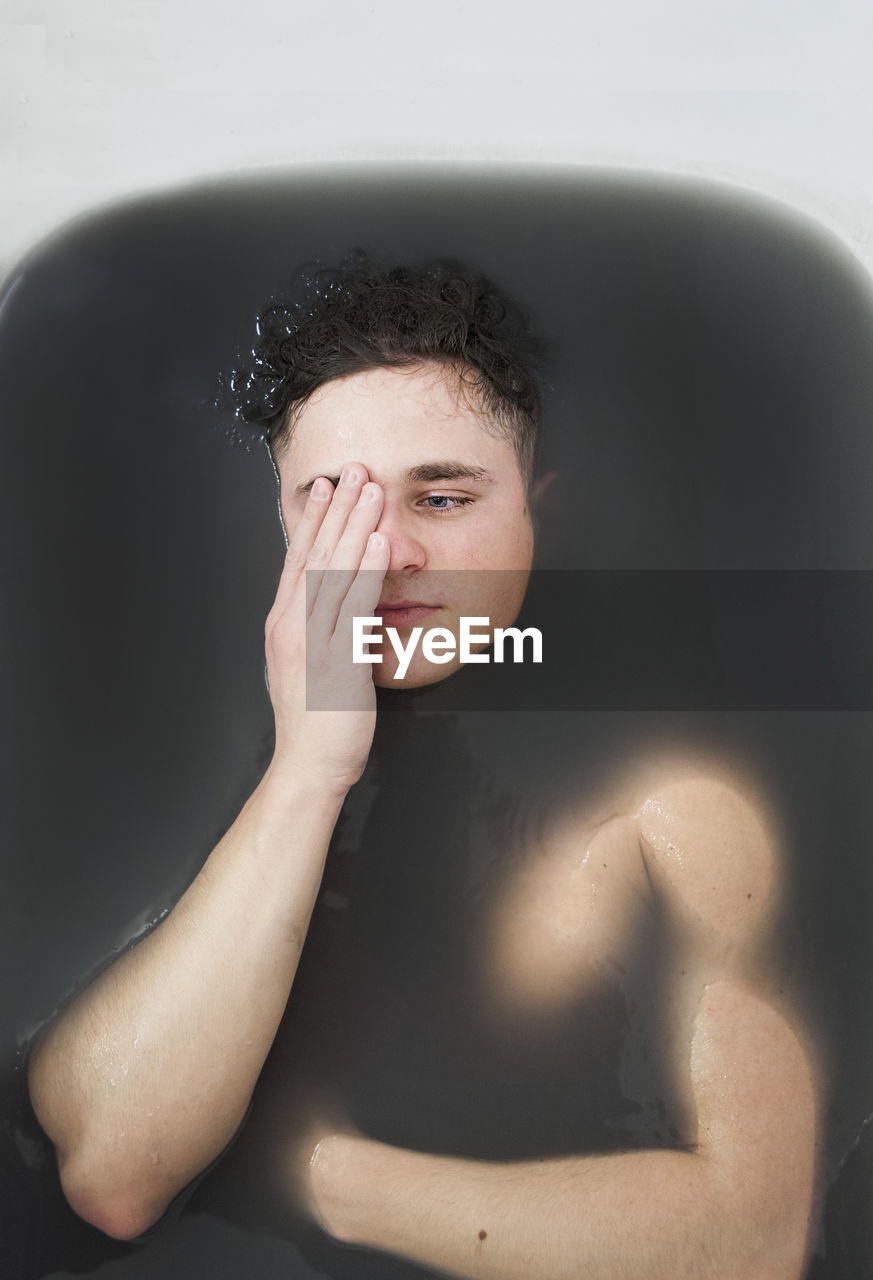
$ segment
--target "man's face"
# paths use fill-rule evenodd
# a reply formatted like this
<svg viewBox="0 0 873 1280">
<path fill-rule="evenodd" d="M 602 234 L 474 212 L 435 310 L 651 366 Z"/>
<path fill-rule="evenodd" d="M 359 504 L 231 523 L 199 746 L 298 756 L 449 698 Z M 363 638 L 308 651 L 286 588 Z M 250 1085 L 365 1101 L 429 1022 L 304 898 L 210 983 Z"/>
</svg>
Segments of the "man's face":
<svg viewBox="0 0 873 1280">
<path fill-rule="evenodd" d="M 344 464 L 360 463 L 384 491 L 384 504 L 378 527 L 388 538 L 391 555 L 376 614 L 407 643 L 413 627 L 446 627 L 457 636 L 460 616 L 488 616 L 492 626 L 510 627 L 520 608 L 532 560 L 533 532 L 524 483 L 512 445 L 489 429 L 461 391 L 457 374 L 446 366 L 426 362 L 403 370 L 375 369 L 325 383 L 304 406 L 296 419 L 290 441 L 277 458 L 284 521 L 289 535 L 301 516 L 312 480 L 324 475 L 336 483 Z M 380 649 L 384 662 L 373 666 L 375 683 L 392 687 L 412 687 L 439 681 L 462 665 L 459 656 L 440 666 L 426 660 L 419 646 L 403 680 L 393 678 L 398 663 L 386 636 Z M 391 607 L 411 602 L 428 607 L 407 611 Z"/>
</svg>

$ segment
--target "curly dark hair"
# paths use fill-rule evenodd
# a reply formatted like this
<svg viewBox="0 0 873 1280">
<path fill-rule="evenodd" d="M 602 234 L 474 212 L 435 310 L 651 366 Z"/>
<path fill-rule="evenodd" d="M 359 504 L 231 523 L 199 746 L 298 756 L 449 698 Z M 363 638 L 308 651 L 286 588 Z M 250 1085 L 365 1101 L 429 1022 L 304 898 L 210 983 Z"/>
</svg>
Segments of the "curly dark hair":
<svg viewBox="0 0 873 1280">
<path fill-rule="evenodd" d="M 398 368 L 429 360 L 455 367 L 470 404 L 514 447 L 522 474 L 530 481 L 534 473 L 539 429 L 539 391 L 531 369 L 543 352 L 521 309 L 482 275 L 448 259 L 420 267 L 382 266 L 363 254 L 356 254 L 338 269 L 302 269 L 296 301 L 271 303 L 258 318 L 258 338 L 251 365 L 236 370 L 231 381 L 239 418 L 259 427 L 276 456 L 293 433 L 294 417 L 318 387 L 333 379 L 379 367 Z"/>
</svg>

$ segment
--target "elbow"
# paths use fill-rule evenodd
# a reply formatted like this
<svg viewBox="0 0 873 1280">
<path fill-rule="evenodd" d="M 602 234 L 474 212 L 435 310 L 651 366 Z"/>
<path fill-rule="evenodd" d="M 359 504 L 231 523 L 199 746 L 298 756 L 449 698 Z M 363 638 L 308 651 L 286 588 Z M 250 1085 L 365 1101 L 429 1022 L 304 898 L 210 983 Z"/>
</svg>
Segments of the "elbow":
<svg viewBox="0 0 873 1280">
<path fill-rule="evenodd" d="M 159 1220 L 181 1186 L 172 1184 L 155 1154 L 144 1163 L 135 1154 L 136 1146 L 107 1145 L 104 1137 L 118 1126 L 95 1109 L 72 1108 L 69 1098 L 78 1096 L 78 1090 L 59 1077 L 56 1057 L 46 1052 L 47 1036 L 34 1046 L 28 1073 L 28 1090 L 36 1118 L 56 1149 L 61 1187 L 68 1204 L 78 1216 L 108 1236 L 122 1241 L 135 1240 Z M 142 1139 L 136 1144 L 141 1151 L 146 1141 Z"/>
<path fill-rule="evenodd" d="M 750 1280 L 800 1280 L 807 1271 L 811 1242 L 812 1207 L 808 1206 L 805 1211 L 776 1214 L 767 1221 L 758 1222 L 757 1245 L 752 1244 L 746 1273 Z"/>
<path fill-rule="evenodd" d="M 47 1136 L 55 1146 L 61 1187 L 68 1204 L 78 1216 L 110 1237 L 120 1240 L 133 1240 L 157 1221 L 162 1211 L 148 1208 L 146 1198 L 127 1188 L 124 1176 L 111 1177 L 105 1154 L 82 1140 L 82 1117 L 59 1105 L 58 1098 L 63 1095 L 51 1063 L 44 1051 L 46 1041 L 44 1037 L 34 1048 L 28 1072 L 28 1090 L 34 1113 Z"/>
<path fill-rule="evenodd" d="M 735 1280 L 801 1280 L 808 1266 L 817 1206 L 813 1195 L 810 1177 L 801 1180 L 808 1185 L 798 1185 L 793 1196 L 780 1198 L 751 1179 L 752 1188 L 757 1185 L 758 1193 L 753 1199 L 746 1187 L 742 1193 L 725 1197 L 722 1213 L 710 1241 L 711 1256 L 720 1264 L 713 1267 L 713 1274 Z"/>
<path fill-rule="evenodd" d="M 60 1163 L 60 1178 L 63 1191 L 70 1206 L 78 1216 L 108 1236 L 121 1241 L 133 1241 L 156 1223 L 164 1213 L 172 1197 L 158 1194 L 153 1187 L 125 1185 L 119 1180 L 112 1186 L 106 1177 L 98 1177 L 80 1160 L 71 1159 Z"/>
</svg>

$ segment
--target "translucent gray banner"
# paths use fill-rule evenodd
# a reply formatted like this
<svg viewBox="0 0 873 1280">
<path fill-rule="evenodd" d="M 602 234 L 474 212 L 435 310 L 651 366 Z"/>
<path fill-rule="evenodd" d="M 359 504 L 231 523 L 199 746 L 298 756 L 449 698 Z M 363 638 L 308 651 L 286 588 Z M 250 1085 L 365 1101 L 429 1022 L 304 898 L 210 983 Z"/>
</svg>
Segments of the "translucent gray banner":
<svg viewBox="0 0 873 1280">
<path fill-rule="evenodd" d="M 369 679 L 387 689 L 423 688 L 451 682 L 451 705 L 456 709 L 523 708 L 534 710 L 661 711 L 873 711 L 873 571 L 579 571 L 535 570 L 528 576 L 515 571 L 420 571 L 370 582 L 334 571 L 308 575 L 307 708 L 346 710 L 356 707 Z"/>
</svg>

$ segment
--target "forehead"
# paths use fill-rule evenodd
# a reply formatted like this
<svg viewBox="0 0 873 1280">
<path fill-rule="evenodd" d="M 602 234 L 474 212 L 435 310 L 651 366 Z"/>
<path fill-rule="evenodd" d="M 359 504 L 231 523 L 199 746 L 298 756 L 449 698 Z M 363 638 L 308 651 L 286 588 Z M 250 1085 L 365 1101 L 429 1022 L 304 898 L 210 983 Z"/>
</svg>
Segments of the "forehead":
<svg viewBox="0 0 873 1280">
<path fill-rule="evenodd" d="M 369 469 L 372 478 L 384 481 L 419 464 L 425 455 L 454 458 L 488 469 L 515 464 L 515 453 L 496 428 L 489 425 L 462 384 L 458 372 L 451 367 L 429 363 L 398 369 L 378 368 L 337 379 L 321 386 L 302 408 L 293 425 L 290 440 L 280 459 L 280 469 L 289 483 L 305 482 L 319 474 L 336 475 L 344 462 L 359 461 Z"/>
</svg>

